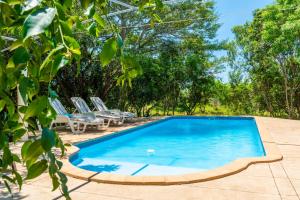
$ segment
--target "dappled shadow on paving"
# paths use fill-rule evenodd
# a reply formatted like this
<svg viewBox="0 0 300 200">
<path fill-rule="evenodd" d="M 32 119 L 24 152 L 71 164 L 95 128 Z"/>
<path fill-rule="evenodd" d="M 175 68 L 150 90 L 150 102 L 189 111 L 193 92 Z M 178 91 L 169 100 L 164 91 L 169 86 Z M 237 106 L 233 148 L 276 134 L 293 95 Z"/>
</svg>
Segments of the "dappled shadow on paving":
<svg viewBox="0 0 300 200">
<path fill-rule="evenodd" d="M 12 186 L 11 190 L 12 188 L 12 194 L 10 194 L 7 190 L 7 188 L 3 185 L 5 184 L 0 183 L 0 200 L 4 200 L 21 199 L 25 199 L 29 196 L 27 195 L 21 195 L 17 187 L 13 186 Z"/>
<path fill-rule="evenodd" d="M 101 173 L 98 173 L 100 172 L 93 174 L 92 176 L 88 177 L 88 181 L 85 182 L 71 189 L 69 189 L 69 193 L 71 194 L 72 192 L 77 190 L 82 187 L 90 183 L 92 181 L 90 179 L 95 176 Z M 60 195 L 60 196 L 53 198 L 53 200 L 57 200 L 63 198 L 63 195 Z"/>
</svg>

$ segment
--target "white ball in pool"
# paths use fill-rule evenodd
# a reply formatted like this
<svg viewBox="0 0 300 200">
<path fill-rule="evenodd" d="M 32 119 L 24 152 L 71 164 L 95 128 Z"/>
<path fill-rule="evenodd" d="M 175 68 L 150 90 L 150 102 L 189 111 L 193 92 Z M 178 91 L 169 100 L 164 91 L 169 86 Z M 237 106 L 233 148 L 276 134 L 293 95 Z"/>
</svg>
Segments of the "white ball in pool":
<svg viewBox="0 0 300 200">
<path fill-rule="evenodd" d="M 153 149 L 148 149 L 147 151 L 148 155 L 152 155 L 155 154 L 155 150 Z"/>
</svg>

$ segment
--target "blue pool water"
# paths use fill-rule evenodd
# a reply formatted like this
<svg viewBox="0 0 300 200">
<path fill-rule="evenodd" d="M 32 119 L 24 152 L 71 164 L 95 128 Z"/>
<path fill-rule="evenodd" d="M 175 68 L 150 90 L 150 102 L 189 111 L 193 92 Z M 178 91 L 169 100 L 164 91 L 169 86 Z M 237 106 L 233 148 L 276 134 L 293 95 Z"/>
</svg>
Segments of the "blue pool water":
<svg viewBox="0 0 300 200">
<path fill-rule="evenodd" d="M 254 118 L 224 117 L 172 117 L 125 131 L 92 141 L 76 144 L 80 148 L 79 152 L 70 158 L 72 164 L 86 170 L 136 176 L 147 175 L 176 175 L 203 171 L 220 167 L 233 161 L 239 158 L 250 157 L 258 157 L 266 155 L 264 150 Z"/>
</svg>

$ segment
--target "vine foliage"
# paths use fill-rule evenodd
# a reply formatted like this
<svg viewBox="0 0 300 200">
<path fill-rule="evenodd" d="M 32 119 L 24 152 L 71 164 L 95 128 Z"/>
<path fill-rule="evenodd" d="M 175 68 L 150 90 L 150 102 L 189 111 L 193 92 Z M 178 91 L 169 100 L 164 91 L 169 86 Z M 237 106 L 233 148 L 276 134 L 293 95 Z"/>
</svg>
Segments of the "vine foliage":
<svg viewBox="0 0 300 200">
<path fill-rule="evenodd" d="M 0 183 L 5 185 L 9 192 L 12 192 L 11 187 L 14 183 L 21 189 L 24 181 L 36 178 L 47 171 L 52 181 L 53 191 L 59 189 L 66 199 L 70 199 L 67 186 L 67 177 L 61 172 L 62 162 L 58 159 L 65 155 L 65 145 L 59 136 L 57 132 L 48 128 L 57 115 L 50 105 L 48 99 L 57 97 L 56 92 L 51 87 L 51 82 L 61 68 L 67 68 L 71 64 L 78 63 L 78 70 L 80 69 L 81 51 L 81 46 L 76 37 L 78 33 L 94 36 L 96 41 L 101 35 L 107 36 L 105 40 L 98 40 L 102 49 L 98 55 L 102 66 L 109 64 L 115 57 L 121 55 L 123 43 L 118 33 L 118 28 L 109 22 L 107 15 L 110 9 L 110 3 L 106 0 L 29 0 L 0 0 L 0 48 L 1 52 L 0 57 Z M 144 0 L 131 2 L 142 10 L 147 7 L 151 7 L 150 11 L 161 5 L 161 1 Z M 12 145 L 21 144 L 21 153 L 12 151 Z M 14 164 L 21 163 L 26 169 L 23 175 Z M 17 91 L 22 98 L 24 105 L 18 105 Z M 32 136 L 24 142 L 20 142 L 25 135 Z"/>
</svg>

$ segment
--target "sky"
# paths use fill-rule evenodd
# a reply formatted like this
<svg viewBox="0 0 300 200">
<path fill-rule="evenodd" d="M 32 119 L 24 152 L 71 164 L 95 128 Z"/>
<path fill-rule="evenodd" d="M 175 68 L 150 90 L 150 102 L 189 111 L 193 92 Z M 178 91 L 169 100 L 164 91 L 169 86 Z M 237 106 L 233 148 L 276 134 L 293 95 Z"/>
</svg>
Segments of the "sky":
<svg viewBox="0 0 300 200">
<path fill-rule="evenodd" d="M 215 0 L 217 13 L 219 17 L 219 22 L 222 25 L 218 32 L 217 37 L 219 40 L 234 39 L 234 36 L 231 30 L 234 26 L 239 25 L 241 25 L 248 21 L 251 21 L 253 17 L 252 13 L 255 9 L 262 8 L 265 6 L 274 2 L 273 0 Z M 220 78 L 225 82 L 229 81 L 228 80 L 228 68 L 226 71 L 221 74 L 220 73 Z"/>
</svg>

